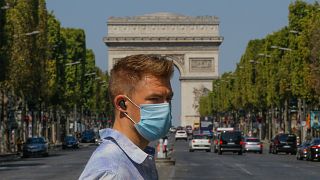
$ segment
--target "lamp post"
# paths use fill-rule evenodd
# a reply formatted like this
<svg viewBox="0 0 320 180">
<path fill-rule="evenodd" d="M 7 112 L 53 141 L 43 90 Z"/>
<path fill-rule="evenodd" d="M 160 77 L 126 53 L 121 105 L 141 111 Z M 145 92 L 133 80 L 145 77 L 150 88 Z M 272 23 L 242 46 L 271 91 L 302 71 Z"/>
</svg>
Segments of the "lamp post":
<svg viewBox="0 0 320 180">
<path fill-rule="evenodd" d="M 268 129 L 268 139 L 270 140 L 272 137 L 273 127 L 276 127 L 273 124 L 273 118 L 274 120 L 273 113 L 273 104 L 272 102 L 271 109 L 271 118 L 270 115 L 270 109 L 268 109 L 266 113 L 267 115 L 267 119 L 266 123 L 268 123 L 268 126 L 266 126 Z M 267 60 L 266 67 L 266 73 L 267 71 L 266 80 L 266 85 L 267 89 L 269 89 L 270 83 L 269 84 L 270 71 L 269 67 L 270 63 L 269 62 L 269 58 L 273 57 L 272 56 L 268 54 L 263 53 L 259 53 L 258 56 L 266 59 Z M 267 132 L 266 130 L 265 132 Z"/>
<path fill-rule="evenodd" d="M 288 88 L 287 86 L 284 93 L 285 93 L 285 100 L 284 104 L 285 108 L 284 117 L 284 124 L 285 128 L 284 126 L 285 133 L 291 133 L 291 121 L 290 117 L 288 117 L 290 111 L 289 110 L 288 106 L 288 102 L 290 99 L 290 81 L 288 85 L 287 83 Z M 273 49 L 276 49 L 284 51 L 288 51 L 291 52 L 292 50 L 293 49 L 277 46 L 274 45 L 270 47 Z M 288 72 L 290 72 L 290 65 L 291 61 L 289 61 L 289 68 Z"/>
<path fill-rule="evenodd" d="M 74 106 L 74 124 L 73 122 L 74 133 L 78 132 L 77 131 L 77 103 L 75 98 L 74 101 L 75 99 Z M 76 67 L 75 74 L 75 78 L 74 83 L 75 89 L 76 91 L 77 79 L 77 65 L 80 64 L 80 61 L 77 61 L 73 62 L 65 64 L 67 66 L 71 66 L 75 65 Z M 70 125 L 69 118 L 67 118 L 66 133 L 67 134 L 71 133 L 70 132 Z M 75 97 L 75 93 L 77 92 L 74 92 L 73 95 L 73 97 Z"/>
</svg>

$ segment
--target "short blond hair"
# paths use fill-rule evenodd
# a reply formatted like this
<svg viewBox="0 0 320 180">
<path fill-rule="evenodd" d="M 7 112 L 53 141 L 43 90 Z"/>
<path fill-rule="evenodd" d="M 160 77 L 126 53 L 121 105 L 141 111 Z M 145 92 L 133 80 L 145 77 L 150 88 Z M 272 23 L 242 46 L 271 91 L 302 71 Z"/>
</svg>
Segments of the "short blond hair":
<svg viewBox="0 0 320 180">
<path fill-rule="evenodd" d="M 109 95 L 112 102 L 117 95 L 121 94 L 130 95 L 135 90 L 135 86 L 141 79 L 147 75 L 151 75 L 156 77 L 160 79 L 166 79 L 170 80 L 173 74 L 174 70 L 174 65 L 172 60 L 167 60 L 165 56 L 140 54 L 138 55 L 133 55 L 125 57 L 121 59 L 115 64 L 110 73 L 109 86 Z"/>
</svg>

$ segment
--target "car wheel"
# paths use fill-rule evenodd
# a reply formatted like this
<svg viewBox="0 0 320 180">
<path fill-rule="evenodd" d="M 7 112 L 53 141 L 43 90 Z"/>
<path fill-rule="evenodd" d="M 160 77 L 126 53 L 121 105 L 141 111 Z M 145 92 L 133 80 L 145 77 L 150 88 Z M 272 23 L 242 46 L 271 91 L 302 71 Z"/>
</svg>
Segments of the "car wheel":
<svg viewBox="0 0 320 180">
<path fill-rule="evenodd" d="M 207 150 L 205 151 L 207 152 L 211 152 L 211 150 L 209 149 Z"/>
<path fill-rule="evenodd" d="M 264 151 L 259 151 L 259 154 L 262 154 L 263 152 Z"/>
<path fill-rule="evenodd" d="M 194 152 L 194 150 L 190 149 L 189 148 L 189 152 Z"/>
<path fill-rule="evenodd" d="M 242 151 L 240 151 L 239 150 L 238 155 L 242 155 Z"/>
</svg>

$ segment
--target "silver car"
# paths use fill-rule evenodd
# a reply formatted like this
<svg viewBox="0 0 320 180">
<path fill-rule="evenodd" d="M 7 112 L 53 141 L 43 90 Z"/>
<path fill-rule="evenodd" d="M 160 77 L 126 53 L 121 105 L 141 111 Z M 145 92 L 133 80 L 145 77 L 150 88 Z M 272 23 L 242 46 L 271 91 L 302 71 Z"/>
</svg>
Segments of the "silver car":
<svg viewBox="0 0 320 180">
<path fill-rule="evenodd" d="M 245 137 L 242 144 L 243 148 L 242 148 L 244 152 L 259 152 L 261 155 L 263 152 L 263 144 L 260 140 L 259 138 L 251 137 Z"/>
</svg>

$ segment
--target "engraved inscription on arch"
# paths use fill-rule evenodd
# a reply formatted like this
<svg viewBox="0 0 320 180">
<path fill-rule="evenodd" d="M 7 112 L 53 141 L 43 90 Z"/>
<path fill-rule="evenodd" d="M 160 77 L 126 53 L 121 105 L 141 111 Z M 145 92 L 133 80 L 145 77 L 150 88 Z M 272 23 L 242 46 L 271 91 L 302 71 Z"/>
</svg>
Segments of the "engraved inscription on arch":
<svg viewBox="0 0 320 180">
<path fill-rule="evenodd" d="M 191 58 L 189 59 L 190 61 L 190 72 L 214 72 L 214 58 Z"/>
</svg>

